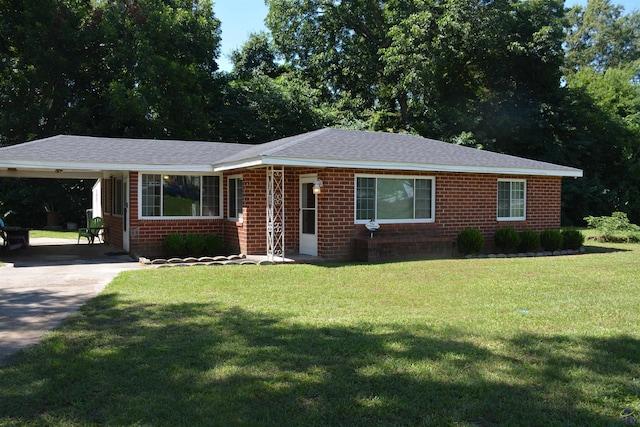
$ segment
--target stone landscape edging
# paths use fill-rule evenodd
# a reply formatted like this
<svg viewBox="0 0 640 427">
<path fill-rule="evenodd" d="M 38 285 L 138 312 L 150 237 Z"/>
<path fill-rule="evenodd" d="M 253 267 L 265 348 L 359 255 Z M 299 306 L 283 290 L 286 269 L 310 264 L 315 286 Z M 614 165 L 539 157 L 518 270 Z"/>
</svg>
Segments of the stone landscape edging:
<svg viewBox="0 0 640 427">
<path fill-rule="evenodd" d="M 547 251 L 536 252 L 518 253 L 512 253 L 484 254 L 468 255 L 463 258 L 467 259 L 472 259 L 495 258 L 514 258 L 537 257 L 559 256 L 568 255 L 574 255 L 581 254 L 585 253 L 585 248 L 581 247 L 580 249 L 576 250 L 569 250 Z"/>
</svg>

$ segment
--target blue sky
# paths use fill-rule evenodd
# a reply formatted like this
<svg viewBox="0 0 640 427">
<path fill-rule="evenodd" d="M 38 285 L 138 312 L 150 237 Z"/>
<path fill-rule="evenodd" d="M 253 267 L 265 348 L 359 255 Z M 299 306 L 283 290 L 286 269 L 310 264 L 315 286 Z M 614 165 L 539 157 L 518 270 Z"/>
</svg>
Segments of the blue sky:
<svg viewBox="0 0 640 427">
<path fill-rule="evenodd" d="M 232 50 L 240 48 L 245 43 L 252 32 L 258 32 L 266 29 L 264 23 L 268 10 L 263 0 L 214 0 L 214 11 L 215 15 L 221 22 L 222 37 L 221 48 L 221 56 L 218 61 L 218 65 L 222 71 L 231 71 L 232 67 L 228 58 Z M 619 4 L 624 6 L 626 11 L 640 10 L 640 0 L 610 0 L 614 4 Z M 588 0 L 566 0 L 566 6 L 581 5 L 585 6 Z"/>
<path fill-rule="evenodd" d="M 264 23 L 268 10 L 263 0 L 214 0 L 214 11 L 215 15 L 221 22 L 222 39 L 221 44 L 221 55 L 218 61 L 219 68 L 223 71 L 231 71 L 232 66 L 229 61 L 228 57 L 232 51 L 239 48 L 245 43 L 252 32 L 267 31 Z"/>
</svg>

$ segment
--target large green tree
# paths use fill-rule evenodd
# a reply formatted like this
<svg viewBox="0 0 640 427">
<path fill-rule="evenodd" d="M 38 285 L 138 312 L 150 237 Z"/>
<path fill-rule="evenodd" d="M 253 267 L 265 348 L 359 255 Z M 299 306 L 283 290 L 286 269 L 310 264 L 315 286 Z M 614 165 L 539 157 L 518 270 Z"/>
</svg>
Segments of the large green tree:
<svg viewBox="0 0 640 427">
<path fill-rule="evenodd" d="M 622 7 L 613 4 L 607 0 L 589 0 L 586 8 L 574 7 L 568 13 L 568 23 L 566 33 L 565 85 L 569 95 L 570 114 L 564 122 L 572 127 L 564 136 L 566 152 L 571 154 L 573 164 L 585 170 L 585 179 L 566 185 L 567 211 L 576 219 L 586 215 L 609 215 L 614 211 L 626 211 L 633 221 L 640 223 L 640 11 L 633 11 L 625 14 Z"/>
<path fill-rule="evenodd" d="M 610 0 L 589 0 L 586 7 L 575 6 L 568 11 L 567 15 L 568 23 L 566 31 L 566 58 L 565 67 L 570 72 L 583 67 L 592 67 L 602 71 L 610 67 L 619 67 L 640 59 L 640 11 L 631 11 L 625 14 L 622 6 L 612 4 Z"/>
<path fill-rule="evenodd" d="M 209 139 L 213 133 L 213 113 L 220 102 L 222 91 L 216 79 L 220 32 L 211 1 L 204 0 L 0 0 L 0 145 L 7 145 L 63 133 L 112 136 L 189 139 Z M 0 201 L 4 201 L 5 208 L 19 212 L 21 226 L 42 226 L 44 196 L 56 194 L 67 202 L 63 219 L 76 221 L 83 216 L 92 183 L 87 181 L 52 181 L 4 179 L 0 184 Z M 82 196 L 72 197 L 71 192 Z"/>
<path fill-rule="evenodd" d="M 86 90 L 80 87 L 84 79 L 78 77 L 86 66 L 86 59 L 93 54 L 89 48 L 87 41 L 89 37 L 87 26 L 90 20 L 92 6 L 88 0 L 0 0 L 0 145 L 24 141 L 66 131 L 65 115 L 70 105 L 77 101 L 77 93 Z"/>
<path fill-rule="evenodd" d="M 59 133 L 80 133 L 93 135 L 188 138 L 206 138 L 210 135 L 209 109 L 220 90 L 215 84 L 220 36 L 219 22 L 214 15 L 212 3 L 208 0 L 116 0 L 93 2 L 85 0 L 0 0 L 0 96 L 3 106 L 0 112 L 0 143 L 8 144 Z"/>
<path fill-rule="evenodd" d="M 249 78 L 256 75 L 262 75 L 271 77 L 275 77 L 280 74 L 279 66 L 276 61 L 276 53 L 268 36 L 264 31 L 259 33 L 252 33 L 247 41 L 240 49 L 234 50 L 231 54 L 231 60 L 233 64 L 233 73 L 240 78 Z"/>
<path fill-rule="evenodd" d="M 95 86 L 87 96 L 93 98 L 87 109 L 81 109 L 87 125 L 96 133 L 112 136 L 118 135 L 184 139 L 206 139 L 210 134 L 209 106 L 217 96 L 214 74 L 217 69 L 220 36 L 219 21 L 215 18 L 210 1 L 176 0 L 157 1 L 153 0 L 114 0 L 97 4 L 94 14 L 97 36 L 94 47 L 99 54 L 96 62 L 92 63 L 88 73 L 94 78 Z"/>
</svg>

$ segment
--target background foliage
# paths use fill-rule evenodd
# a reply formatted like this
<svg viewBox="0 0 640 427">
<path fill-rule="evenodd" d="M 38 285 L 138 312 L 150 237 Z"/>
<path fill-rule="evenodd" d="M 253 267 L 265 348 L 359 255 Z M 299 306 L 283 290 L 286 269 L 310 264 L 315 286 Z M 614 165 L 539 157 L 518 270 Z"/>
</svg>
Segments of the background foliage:
<svg viewBox="0 0 640 427">
<path fill-rule="evenodd" d="M 218 72 L 220 25 L 211 0 L 119 0 L 95 2 L 88 0 L 0 0 L 0 145 L 8 145 L 62 133 L 108 136 L 214 140 L 247 143 L 259 143 L 328 126 L 412 133 L 456 143 L 582 168 L 586 177 L 563 183 L 563 223 L 582 224 L 584 216 L 626 212 L 632 222 L 640 222 L 640 11 L 626 11 L 607 0 L 589 0 L 587 7 L 565 8 L 562 0 L 446 0 L 384 0 L 326 1 L 268 0 L 267 33 L 253 34 L 232 56 L 233 72 Z"/>
</svg>

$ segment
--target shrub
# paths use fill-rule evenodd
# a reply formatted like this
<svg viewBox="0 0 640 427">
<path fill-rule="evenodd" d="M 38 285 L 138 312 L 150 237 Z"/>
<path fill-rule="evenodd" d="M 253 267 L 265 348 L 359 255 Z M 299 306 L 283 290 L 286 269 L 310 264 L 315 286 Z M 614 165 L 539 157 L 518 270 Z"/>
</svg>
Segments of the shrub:
<svg viewBox="0 0 640 427">
<path fill-rule="evenodd" d="M 202 255 L 205 247 L 205 237 L 202 235 L 194 233 L 190 233 L 185 236 L 185 252 L 187 255 L 196 256 Z"/>
<path fill-rule="evenodd" d="M 222 251 L 222 241 L 218 234 L 207 234 L 204 238 L 204 251 L 206 255 L 219 255 Z"/>
<path fill-rule="evenodd" d="M 584 241 L 584 235 L 578 230 L 573 228 L 569 228 L 562 231 L 563 241 L 563 248 L 566 249 L 576 250 L 580 249 L 583 245 Z"/>
<path fill-rule="evenodd" d="M 518 247 L 520 240 L 520 236 L 514 228 L 510 227 L 504 227 L 499 229 L 495 231 L 494 240 L 495 244 L 500 250 L 504 252 L 508 252 Z"/>
<path fill-rule="evenodd" d="M 550 251 L 552 252 L 560 249 L 563 245 L 563 235 L 560 231 L 556 230 L 546 230 L 540 233 L 540 241 L 542 248 L 546 251 Z"/>
<path fill-rule="evenodd" d="M 168 235 L 164 238 L 162 246 L 165 252 L 170 256 L 182 256 L 185 252 L 185 238 L 181 234 L 173 233 Z"/>
<path fill-rule="evenodd" d="M 532 230 L 525 230 L 519 233 L 520 241 L 517 247 L 519 252 L 530 252 L 534 251 L 540 247 L 540 234 Z"/>
<path fill-rule="evenodd" d="M 630 223 L 626 213 L 622 212 L 613 212 L 610 217 L 605 216 L 597 217 L 589 216 L 584 218 L 590 228 L 594 228 L 599 233 L 600 237 L 603 241 L 633 241 L 636 233 L 640 233 L 640 226 Z"/>
<path fill-rule="evenodd" d="M 461 231 L 460 231 L 457 237 L 457 247 L 459 252 L 464 255 L 467 255 L 480 252 L 484 244 L 484 238 L 482 234 L 478 229 L 472 228 L 467 228 Z"/>
</svg>

